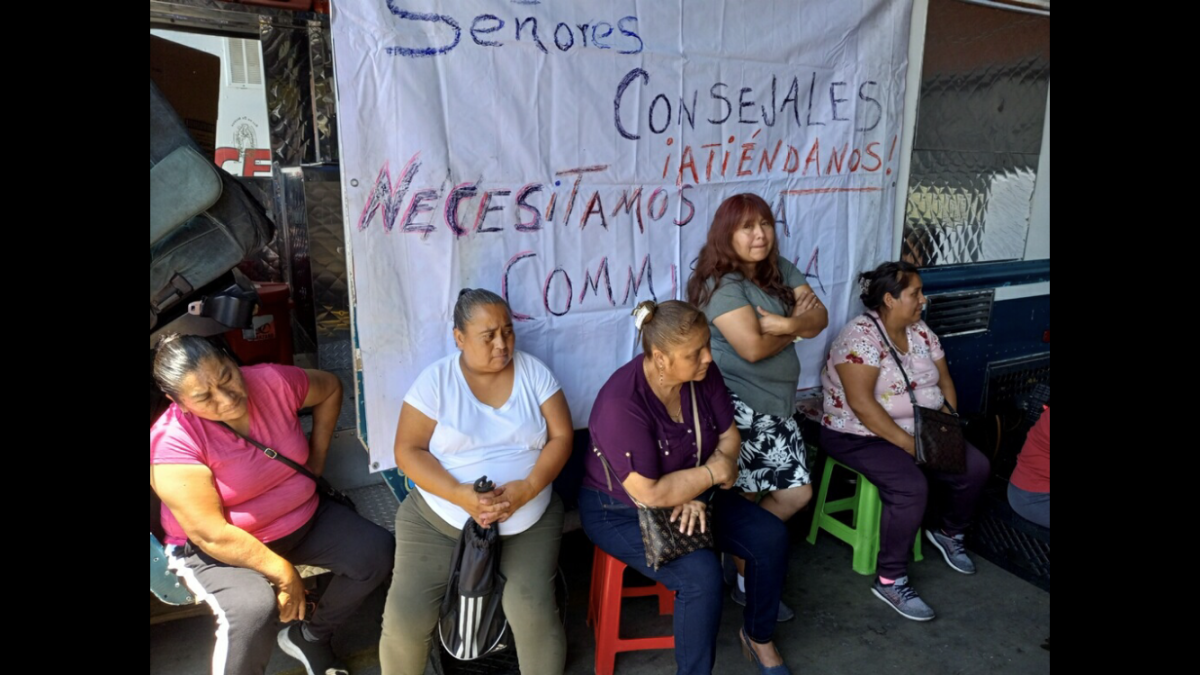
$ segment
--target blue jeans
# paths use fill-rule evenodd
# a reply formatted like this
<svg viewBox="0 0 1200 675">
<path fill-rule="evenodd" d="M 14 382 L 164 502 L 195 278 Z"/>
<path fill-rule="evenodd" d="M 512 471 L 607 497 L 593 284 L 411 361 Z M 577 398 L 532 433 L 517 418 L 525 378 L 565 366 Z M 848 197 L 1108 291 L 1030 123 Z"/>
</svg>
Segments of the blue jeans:
<svg viewBox="0 0 1200 675">
<path fill-rule="evenodd" d="M 675 652 L 678 675 L 708 675 L 712 673 L 724 593 L 721 565 L 716 550 L 701 550 L 670 562 L 656 571 L 647 566 L 636 509 L 602 492 L 584 487 L 580 494 L 579 506 L 583 527 L 590 539 L 604 551 L 676 593 L 674 620 Z M 778 518 L 736 493 L 716 490 L 712 500 L 714 541 L 719 550 L 746 559 L 745 576 L 747 605 L 744 611 L 744 627 L 748 637 L 755 642 L 766 643 L 773 639 L 788 557 L 787 527 Z"/>
</svg>

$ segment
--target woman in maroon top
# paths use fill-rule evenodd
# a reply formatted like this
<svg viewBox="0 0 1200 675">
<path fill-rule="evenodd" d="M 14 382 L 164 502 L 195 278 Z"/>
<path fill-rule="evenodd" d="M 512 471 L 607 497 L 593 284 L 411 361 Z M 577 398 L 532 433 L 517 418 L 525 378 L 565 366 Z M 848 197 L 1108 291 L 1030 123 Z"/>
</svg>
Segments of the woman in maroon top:
<svg viewBox="0 0 1200 675">
<path fill-rule="evenodd" d="M 740 437 L 735 425 L 733 404 L 709 348 L 709 329 L 704 314 L 686 302 L 670 301 L 641 303 L 635 311 L 644 353 L 616 371 L 600 391 L 588 422 L 595 451 L 588 455 L 579 506 L 584 530 L 598 547 L 677 593 L 674 626 L 677 673 L 691 675 L 712 673 L 722 604 L 722 573 L 717 551 L 705 549 L 683 556 L 655 570 L 647 566 L 634 499 L 649 507 L 674 507 L 673 521 L 689 531 L 712 527 L 717 549 L 745 558 L 747 602 L 740 638 L 746 653 L 765 674 L 780 675 L 790 673 L 772 642 L 787 562 L 787 533 L 783 522 L 755 504 L 728 490 L 736 479 Z M 712 522 L 705 522 L 705 505 L 713 505 Z"/>
</svg>

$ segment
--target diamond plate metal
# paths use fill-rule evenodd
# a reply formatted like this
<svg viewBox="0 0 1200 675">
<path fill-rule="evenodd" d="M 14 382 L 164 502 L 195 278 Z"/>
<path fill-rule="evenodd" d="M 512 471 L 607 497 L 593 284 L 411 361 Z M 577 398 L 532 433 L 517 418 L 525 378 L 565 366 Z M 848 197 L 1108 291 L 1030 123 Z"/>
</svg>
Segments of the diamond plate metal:
<svg viewBox="0 0 1200 675">
<path fill-rule="evenodd" d="M 281 27 L 264 20 L 261 27 L 260 38 L 262 45 L 271 141 L 274 161 L 283 166 L 296 166 L 317 161 L 313 130 L 313 112 L 311 90 L 311 68 L 307 29 L 299 30 L 290 26 Z"/>
<path fill-rule="evenodd" d="M 946 0 L 930 0 L 922 78 L 903 237 L 902 255 L 922 266 L 929 266 L 1020 259 L 1024 257 L 1049 89 L 1049 18 Z"/>
<path fill-rule="evenodd" d="M 1007 153 L 969 153 L 934 150 L 914 150 L 905 219 L 902 256 L 921 266 L 929 266 L 1018 259 L 1023 258 L 1029 225 L 1038 156 Z"/>
<path fill-rule="evenodd" d="M 283 168 L 275 164 L 274 182 L 280 186 L 278 205 L 286 240 L 288 281 L 293 295 L 294 338 L 297 361 L 338 373 L 343 381 L 344 403 L 338 425 L 338 430 L 354 428 L 357 408 L 354 399 L 353 356 L 349 316 L 349 289 L 342 225 L 340 175 L 336 167 Z"/>
<path fill-rule="evenodd" d="M 315 326 L 319 343 L 327 339 L 348 340 L 350 327 L 349 286 L 346 261 L 339 170 L 329 167 L 303 169 L 306 215 L 308 230 L 308 254 L 311 272 Z"/>
<path fill-rule="evenodd" d="M 318 367 L 324 370 L 353 372 L 353 345 L 347 333 L 344 339 L 322 339 L 318 349 Z M 343 385 L 353 386 L 353 378 L 343 381 Z"/>
<path fill-rule="evenodd" d="M 297 329 L 294 333 L 294 341 L 297 355 L 310 355 L 314 361 L 317 343 L 308 247 L 307 209 L 305 203 L 305 190 L 302 170 L 298 168 L 282 168 L 275 163 L 273 174 L 274 181 L 278 188 L 277 210 L 281 213 L 277 225 L 284 234 L 287 263 L 287 279 L 292 291 L 294 323 Z"/>
<path fill-rule="evenodd" d="M 354 502 L 358 513 L 369 520 L 393 533 L 395 532 L 395 520 L 399 503 L 385 482 L 374 484 L 345 491 Z"/>
<path fill-rule="evenodd" d="M 313 120 L 316 137 L 316 162 L 338 163 L 339 159 L 337 140 L 336 99 L 331 39 L 328 25 L 314 22 L 309 26 L 308 38 L 312 77 L 312 96 L 314 115 Z"/>
</svg>

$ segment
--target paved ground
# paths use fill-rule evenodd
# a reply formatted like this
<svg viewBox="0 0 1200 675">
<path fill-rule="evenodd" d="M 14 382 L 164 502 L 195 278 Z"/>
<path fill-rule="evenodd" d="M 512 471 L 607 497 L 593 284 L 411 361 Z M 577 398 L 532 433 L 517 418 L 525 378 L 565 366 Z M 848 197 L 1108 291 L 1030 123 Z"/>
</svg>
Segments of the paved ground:
<svg viewBox="0 0 1200 675">
<path fill-rule="evenodd" d="M 798 611 L 796 620 L 780 626 L 776 640 L 794 673 L 968 675 L 976 673 L 1027 675 L 1050 672 L 1049 652 L 1040 647 L 1050 634 L 1050 594 L 976 556 L 979 574 L 967 577 L 949 569 L 931 546 L 924 547 L 930 556 L 910 568 L 912 582 L 939 615 L 929 624 L 905 620 L 869 593 L 870 580 L 851 571 L 849 547 L 824 534 L 813 547 L 804 541 L 809 519 L 802 514 L 794 523 L 790 570 L 784 600 Z M 151 626 L 150 675 L 198 675 L 209 672 L 214 620 L 203 616 Z M 569 675 L 593 674 L 593 636 L 585 624 L 592 546 L 580 530 L 564 535 L 562 562 L 570 592 L 567 613 L 569 649 L 567 671 Z M 379 674 L 377 651 L 383 591 L 371 596 L 352 624 L 335 638 L 335 648 L 350 657 L 356 675 Z M 737 638 L 742 608 L 726 601 L 715 673 L 754 673 L 752 665 L 743 660 Z M 657 617 L 654 600 L 638 598 L 624 603 L 623 635 L 666 634 L 672 629 L 669 618 Z M 639 675 L 675 672 L 671 652 L 659 651 L 618 655 L 617 675 Z M 274 675 L 301 673 L 295 663 L 277 651 L 268 672 Z"/>
</svg>

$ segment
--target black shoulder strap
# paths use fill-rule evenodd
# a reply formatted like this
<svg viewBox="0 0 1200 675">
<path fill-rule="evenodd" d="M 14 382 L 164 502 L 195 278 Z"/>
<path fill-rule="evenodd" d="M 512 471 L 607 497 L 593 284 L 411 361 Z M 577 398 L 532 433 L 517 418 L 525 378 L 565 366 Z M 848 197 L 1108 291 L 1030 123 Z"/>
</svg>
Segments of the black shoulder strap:
<svg viewBox="0 0 1200 675">
<path fill-rule="evenodd" d="M 912 386 L 906 372 L 903 367 L 899 356 L 892 344 L 886 333 L 875 318 L 869 314 L 866 314 L 875 326 L 881 335 L 905 381 L 906 386 L 906 390 L 915 409 L 917 403 L 914 392 L 912 390 Z"/>
<path fill-rule="evenodd" d="M 297 472 L 309 478 L 319 485 L 320 481 L 317 476 L 304 466 L 284 456 L 276 451 L 249 437 L 240 433 L 224 422 L 219 422 L 237 436 L 250 443 L 259 449 L 269 458 L 280 461 Z"/>
<path fill-rule="evenodd" d="M 898 354 L 884 330 L 873 316 L 866 314 L 875 325 L 892 355 L 904 379 L 906 386 L 906 390 L 911 401 L 915 411 L 918 405 L 912 385 L 903 367 L 902 363 Z M 947 399 L 944 403 L 953 414 L 958 414 Z"/>
</svg>

